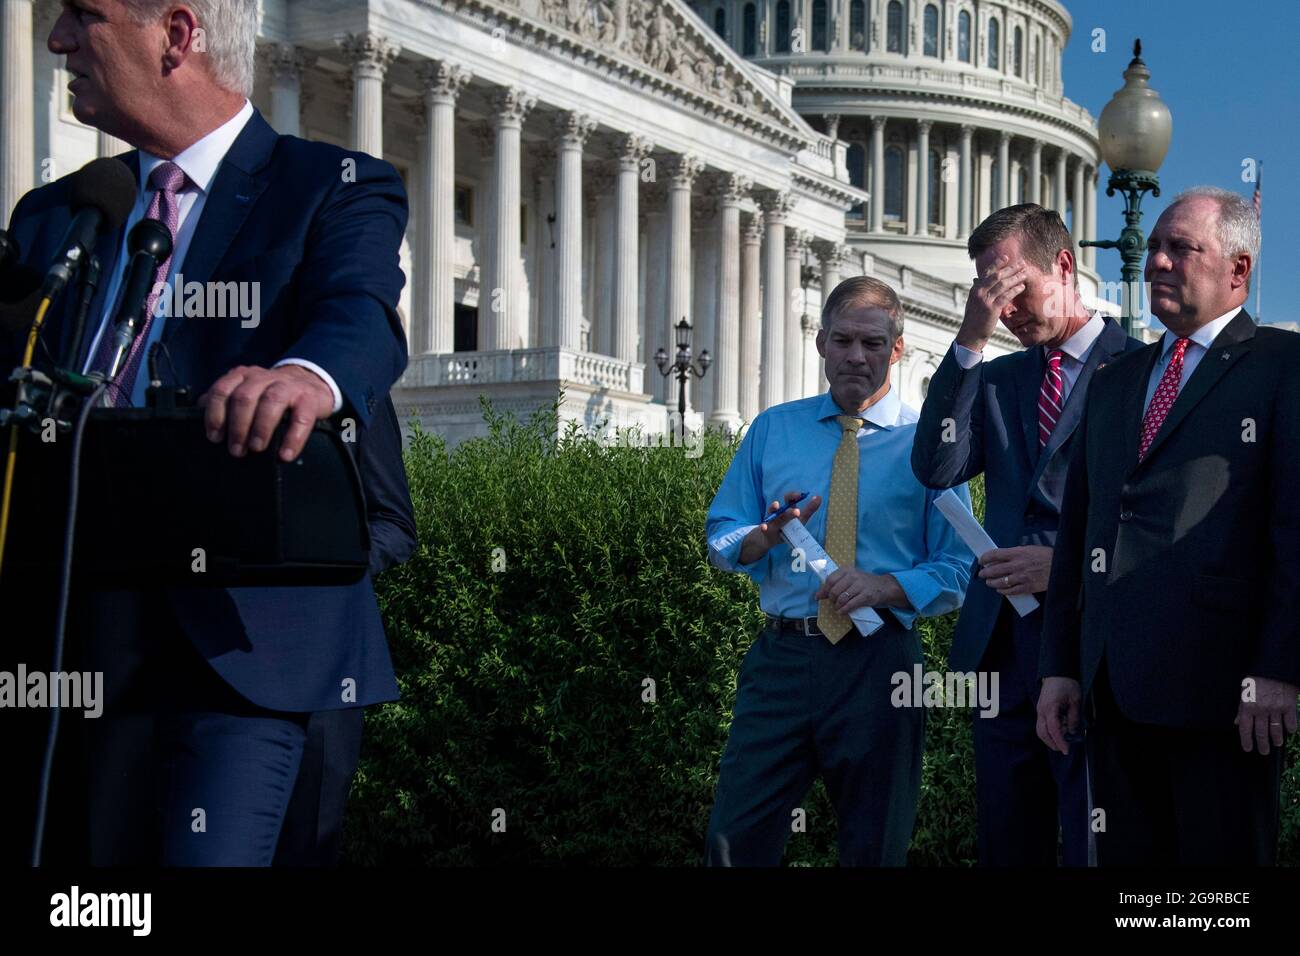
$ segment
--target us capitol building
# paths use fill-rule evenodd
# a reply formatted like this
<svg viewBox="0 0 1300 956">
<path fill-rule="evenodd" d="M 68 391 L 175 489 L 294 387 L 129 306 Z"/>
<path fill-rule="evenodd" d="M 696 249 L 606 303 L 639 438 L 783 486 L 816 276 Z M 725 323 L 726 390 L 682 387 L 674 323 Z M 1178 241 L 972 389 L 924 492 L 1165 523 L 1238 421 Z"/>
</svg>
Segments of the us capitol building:
<svg viewBox="0 0 1300 956">
<path fill-rule="evenodd" d="M 677 322 L 690 321 L 692 353 L 713 358 L 704 379 L 690 381 L 688 421 L 737 428 L 765 407 L 826 389 L 814 342 L 822 296 L 844 277 L 874 275 L 898 289 L 906 308 L 906 352 L 894 378 L 905 402 L 919 408 L 933 371 L 955 335 L 973 272 L 964 244 L 973 224 L 1003 205 L 1032 200 L 1060 210 L 1077 238 L 1095 235 L 1099 149 L 1094 119 L 1062 93 L 1061 55 L 1073 23 L 1057 0 L 362 0 L 264 0 L 255 104 L 279 131 L 364 150 L 392 162 L 406 181 L 412 212 L 401 260 L 408 280 L 400 305 L 412 359 L 394 394 L 400 415 L 456 441 L 484 431 L 478 396 L 522 415 L 563 395 L 562 415 L 591 427 L 639 425 L 647 435 L 666 431 L 678 394 L 655 367 L 657 349 L 673 357 Z M 31 186 L 128 147 L 74 120 L 62 64 L 44 45 L 61 5 L 55 0 L 1 0 L 0 216 Z M 1099 290 L 1091 249 L 1083 251 L 1079 280 L 1087 298 Z M 1019 347 L 1000 329 L 990 355 Z"/>
</svg>

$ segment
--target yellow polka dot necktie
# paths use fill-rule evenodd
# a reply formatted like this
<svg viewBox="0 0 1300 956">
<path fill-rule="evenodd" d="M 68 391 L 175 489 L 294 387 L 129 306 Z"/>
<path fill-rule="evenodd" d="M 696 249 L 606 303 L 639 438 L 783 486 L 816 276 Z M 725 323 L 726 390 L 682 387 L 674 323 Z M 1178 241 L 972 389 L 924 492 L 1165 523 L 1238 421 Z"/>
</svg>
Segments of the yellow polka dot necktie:
<svg viewBox="0 0 1300 956">
<path fill-rule="evenodd" d="M 841 568 L 855 568 L 859 462 L 857 431 L 864 425 L 864 419 L 840 414 L 836 419 L 843 429 L 841 439 L 833 459 L 824 546 L 831 559 Z M 817 625 L 832 643 L 836 643 L 848 633 L 852 626 L 851 618 L 838 610 L 831 599 L 821 599 L 819 603 Z"/>
</svg>

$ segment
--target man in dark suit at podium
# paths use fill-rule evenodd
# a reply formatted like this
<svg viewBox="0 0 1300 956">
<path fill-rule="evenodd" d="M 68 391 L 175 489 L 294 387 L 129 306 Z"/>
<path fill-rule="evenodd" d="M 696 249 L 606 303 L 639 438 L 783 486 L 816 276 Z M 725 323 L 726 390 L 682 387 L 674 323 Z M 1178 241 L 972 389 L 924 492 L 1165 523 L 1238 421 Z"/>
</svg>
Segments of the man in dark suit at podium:
<svg viewBox="0 0 1300 956">
<path fill-rule="evenodd" d="M 1296 730 L 1300 652 L 1300 334 L 1255 324 L 1243 307 L 1260 244 L 1259 222 L 1250 203 L 1226 190 L 1202 186 L 1182 194 L 1162 213 L 1150 234 L 1145 272 L 1152 310 L 1166 329 L 1161 339 L 1110 364 L 1095 376 L 1071 458 L 1046 605 L 1040 668 L 1039 735 L 1057 752 L 1071 749 L 1065 734 L 1086 724 L 1099 865 L 1264 865 L 1276 862 L 1283 743 Z"/>
<path fill-rule="evenodd" d="M 200 393 L 208 436 L 237 456 L 274 453 L 293 461 L 317 421 L 333 416 L 356 421 L 363 450 L 368 428 L 392 428 L 386 394 L 405 366 L 407 349 L 395 306 L 404 280 L 397 259 L 408 211 L 402 182 L 390 164 L 363 154 L 276 134 L 250 104 L 258 4 L 253 0 L 195 0 L 190 6 L 144 0 L 67 2 L 47 41 L 51 52 L 66 56 L 75 116 L 138 147 L 122 158 L 138 178 L 140 195 L 123 229 L 97 244 L 106 280 L 92 306 L 81 364 L 88 372 L 101 369 L 124 258 L 125 233 L 144 216 L 161 220 L 173 234 L 173 252 L 155 276 L 160 281 L 258 283 L 261 312 L 253 322 L 162 313 L 154 309 L 110 395 L 116 405 L 142 405 L 144 350 L 163 341 L 176 379 Z M 397 688 L 372 587 L 368 577 L 354 586 L 172 591 L 99 591 L 88 594 L 87 668 L 106 671 L 106 714 L 90 730 L 90 785 L 96 793 L 88 837 L 94 863 L 153 862 L 184 865 L 265 865 L 271 863 L 314 713 L 351 709 L 397 698 Z M 44 268 L 71 219 L 67 177 L 23 196 L 10 226 L 30 265 Z M 45 337 L 57 354 L 69 329 L 70 296 L 50 316 Z M 288 428 L 276 451 L 270 451 L 274 431 L 287 416 Z"/>
<path fill-rule="evenodd" d="M 1000 674 L 998 715 L 973 718 L 980 863 L 987 866 L 1055 866 L 1059 856 L 1066 865 L 1082 866 L 1088 863 L 1086 774 L 1082 752 L 1064 755 L 1044 751 L 1035 731 L 1041 607 L 1021 618 L 1006 599 L 1009 595 L 1044 595 L 1060 511 L 1066 464 L 1089 384 L 1098 368 L 1141 343 L 1125 335 L 1120 325 L 1083 305 L 1077 290 L 1076 250 L 1059 215 L 1034 203 L 997 210 L 974 230 L 967 245 L 977 270 L 961 327 L 933 377 L 921 413 L 910 460 L 918 479 L 932 488 L 950 487 L 984 473 L 986 493 L 985 529 L 998 547 L 980 558 L 981 570 L 971 581 L 950 650 L 951 668 L 961 673 L 984 671 Z M 1001 321 L 1026 348 L 986 361 L 981 352 Z"/>
</svg>

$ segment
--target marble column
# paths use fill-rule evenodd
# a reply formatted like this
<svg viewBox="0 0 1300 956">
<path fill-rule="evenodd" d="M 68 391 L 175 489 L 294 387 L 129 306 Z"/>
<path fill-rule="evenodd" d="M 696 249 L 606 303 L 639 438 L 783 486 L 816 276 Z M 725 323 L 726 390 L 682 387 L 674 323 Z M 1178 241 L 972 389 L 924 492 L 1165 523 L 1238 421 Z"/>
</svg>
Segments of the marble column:
<svg viewBox="0 0 1300 956">
<path fill-rule="evenodd" d="M 1086 203 L 1085 238 L 1097 240 L 1097 205 L 1098 171 L 1096 167 L 1090 165 L 1086 183 Z M 1090 246 L 1082 249 L 1084 264 L 1088 267 L 1095 270 L 1096 266 L 1095 258 L 1096 250 Z"/>
<path fill-rule="evenodd" d="M 760 201 L 765 217 L 762 341 L 761 407 L 766 409 L 785 401 L 785 328 L 787 324 L 786 271 L 786 221 L 793 207 L 793 197 L 787 192 L 765 194 Z M 795 363 L 797 356 L 791 355 L 789 360 Z"/>
<path fill-rule="evenodd" d="M 1089 238 L 1084 231 L 1085 216 L 1084 211 L 1085 202 L 1084 197 L 1084 164 L 1082 159 L 1076 159 L 1073 176 L 1071 234 L 1075 244 L 1075 254 L 1078 255 L 1079 243 L 1083 238 Z"/>
<path fill-rule="evenodd" d="M 670 157 L 665 165 L 668 175 L 669 255 L 667 328 L 663 332 L 670 361 L 675 357 L 676 324 L 684 318 L 690 321 L 692 313 L 692 263 L 691 232 L 692 228 L 691 199 L 693 184 L 703 169 L 703 163 L 691 154 Z M 672 408 L 676 393 L 676 385 L 664 380 L 662 397 Z"/>
<path fill-rule="evenodd" d="M 516 348 L 521 344 L 520 313 L 520 283 L 521 133 L 524 119 L 536 103 L 536 98 L 522 89 L 512 88 L 497 92 L 492 101 L 495 139 L 492 229 L 492 244 L 489 256 L 493 280 L 485 348 L 492 350 Z"/>
<path fill-rule="evenodd" d="M 613 356 L 614 279 L 616 266 L 614 252 L 616 241 L 616 173 L 610 170 L 607 163 L 599 162 L 587 177 L 591 193 L 595 196 L 595 211 L 593 289 L 590 308 L 592 351 L 598 354 Z"/>
<path fill-rule="evenodd" d="M 1042 175 L 1042 154 L 1043 144 L 1040 140 L 1034 139 L 1031 146 L 1030 195 L 1029 201 L 1041 205 L 1042 201 L 1041 189 Z"/>
<path fill-rule="evenodd" d="M 469 73 L 457 65 L 442 61 L 428 63 L 420 72 L 425 130 L 420 166 L 420 191 L 422 207 L 416 217 L 419 240 L 417 244 L 425 267 L 416 271 L 414 306 L 411 322 L 410 354 L 452 353 L 454 344 L 454 269 L 455 247 L 454 213 L 455 185 L 455 147 L 454 128 L 456 99 L 470 78 Z"/>
<path fill-rule="evenodd" d="M 469 131 L 477 150 L 479 177 L 475 212 L 476 232 L 474 251 L 478 272 L 477 312 L 475 350 L 488 349 L 487 338 L 493 304 L 492 290 L 496 285 L 492 275 L 493 223 L 494 200 L 493 195 L 495 177 L 492 172 L 495 153 L 495 132 L 491 124 L 484 122 L 472 125 Z"/>
<path fill-rule="evenodd" d="M 639 186 L 641 161 L 649 154 L 651 143 L 639 134 L 623 134 L 616 142 L 617 164 L 614 313 L 612 355 L 621 361 L 635 363 L 637 355 L 638 290 Z"/>
<path fill-rule="evenodd" d="M 764 230 L 763 218 L 759 213 L 749 218 L 744 227 L 741 240 L 739 362 L 740 375 L 739 394 L 740 416 L 744 422 L 752 422 L 760 410 L 759 392 L 761 369 L 761 335 L 762 321 L 760 293 L 761 247 Z"/>
<path fill-rule="evenodd" d="M 821 267 L 821 299 L 818 310 L 812 316 L 815 329 L 821 327 L 821 315 L 830 296 L 842 280 L 841 272 L 844 259 L 848 252 L 848 248 L 838 243 L 822 243 L 818 251 Z M 827 391 L 830 386 L 825 374 L 825 361 L 816 351 L 814 334 L 813 357 L 817 371 L 816 381 L 819 393 Z"/>
<path fill-rule="evenodd" d="M 1011 186 L 1011 205 L 1019 204 L 1026 201 L 1021 189 L 1021 176 L 1022 164 L 1019 157 L 1013 153 L 1011 160 L 1011 168 L 1010 172 Z"/>
<path fill-rule="evenodd" d="M 912 233 L 924 236 L 928 235 L 929 214 L 929 165 L 930 161 L 929 148 L 929 139 L 932 121 L 920 120 L 917 124 L 918 137 L 917 196 L 917 210 L 912 222 Z"/>
<path fill-rule="evenodd" d="M 352 148 L 379 158 L 383 157 L 383 83 L 386 72 L 400 52 L 400 47 L 385 37 L 374 33 L 350 34 L 340 42 L 343 52 L 352 67 L 353 102 L 352 107 Z"/>
<path fill-rule="evenodd" d="M 871 122 L 872 126 L 871 145 L 871 190 L 870 201 L 871 209 L 870 232 L 881 234 L 884 230 L 885 175 L 884 168 L 884 138 L 886 121 L 884 117 L 872 117 Z"/>
<path fill-rule="evenodd" d="M 1066 215 L 1067 195 L 1067 165 L 1068 153 L 1062 149 L 1058 151 L 1055 167 L 1054 184 L 1054 197 L 1053 206 L 1064 221 Z"/>
<path fill-rule="evenodd" d="M 992 213 L 993 175 L 992 177 L 993 159 L 991 151 L 982 145 L 977 152 L 979 179 L 977 189 L 976 212 L 974 218 L 977 225 L 982 222 Z"/>
<path fill-rule="evenodd" d="M 1010 147 L 1011 133 L 1002 130 L 999 134 L 999 151 L 998 155 L 999 177 L 999 190 L 995 206 L 1000 209 L 1010 205 Z"/>
<path fill-rule="evenodd" d="M 960 144 L 960 176 L 958 222 L 958 239 L 966 239 L 972 230 L 971 216 L 973 191 L 972 140 L 974 129 L 971 125 L 962 125 Z"/>
<path fill-rule="evenodd" d="M 806 341 L 801 323 L 805 308 L 801 279 L 801 274 L 805 253 L 809 250 L 810 238 L 803 230 L 786 229 L 785 279 L 786 295 L 785 326 L 784 401 L 791 401 L 804 396 L 804 365 Z"/>
<path fill-rule="evenodd" d="M 693 247 L 692 334 L 691 338 L 693 355 L 698 358 L 706 351 L 715 363 L 718 356 L 716 341 L 717 297 L 717 277 L 719 269 L 718 227 L 719 213 L 717 198 L 707 191 L 695 201 L 692 210 Z M 715 366 L 698 385 L 693 406 L 706 422 L 714 407 L 714 383 L 717 373 Z"/>
<path fill-rule="evenodd" d="M 283 135 L 301 136 L 301 79 L 303 71 L 316 61 L 315 55 L 290 43 L 276 43 L 267 48 L 266 63 L 270 74 L 271 110 L 271 121 L 276 131 Z"/>
<path fill-rule="evenodd" d="M 719 262 L 717 288 L 714 400 L 709 422 L 732 431 L 738 428 L 741 420 L 739 408 L 740 348 L 740 207 L 752 184 L 751 180 L 743 175 L 731 174 L 715 185 L 715 194 L 718 200 L 718 231 Z"/>
<path fill-rule="evenodd" d="M 640 320 L 641 360 L 646 366 L 646 383 L 653 386 L 653 378 L 663 378 L 654 366 L 653 357 L 656 350 L 662 346 L 667 353 L 669 346 L 662 338 L 666 323 L 667 254 L 668 247 L 667 226 L 667 193 L 661 182 L 646 184 L 640 203 L 645 219 L 645 235 L 644 244 L 645 273 L 642 283 L 644 310 Z M 647 390 L 659 394 L 661 385 Z"/>
<path fill-rule="evenodd" d="M 0 227 L 7 227 L 11 213 L 18 200 L 35 185 L 36 164 L 34 138 L 35 114 L 33 51 L 33 0 L 0 0 L 0 40 L 3 44 L 0 60 L 0 135 Z M 56 95 L 63 96 L 61 87 Z"/>
<path fill-rule="evenodd" d="M 596 126 L 595 120 L 586 114 L 566 111 L 555 117 L 553 129 L 557 152 L 556 239 L 556 302 L 554 326 L 543 337 L 544 345 L 573 350 L 580 349 L 583 312 L 582 267 L 582 157 L 584 145 Z"/>
</svg>

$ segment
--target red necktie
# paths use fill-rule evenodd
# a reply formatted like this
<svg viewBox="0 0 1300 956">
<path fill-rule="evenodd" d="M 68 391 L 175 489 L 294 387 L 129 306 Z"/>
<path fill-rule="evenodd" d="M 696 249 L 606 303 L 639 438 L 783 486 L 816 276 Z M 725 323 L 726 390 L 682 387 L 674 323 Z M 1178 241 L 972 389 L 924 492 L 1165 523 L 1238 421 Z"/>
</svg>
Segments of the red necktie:
<svg viewBox="0 0 1300 956">
<path fill-rule="evenodd" d="M 1150 404 L 1143 418 L 1139 450 L 1139 462 L 1144 459 L 1156 435 L 1178 395 L 1185 352 L 1190 340 L 1184 337 L 1176 340 L 1170 360 L 1159 382 Z"/>
<path fill-rule="evenodd" d="M 1058 421 L 1063 403 L 1063 382 L 1061 370 L 1062 351 L 1058 349 L 1049 352 L 1047 368 L 1042 382 L 1038 404 L 1039 418 L 1039 441 L 1040 449 L 1045 447 Z"/>
</svg>

